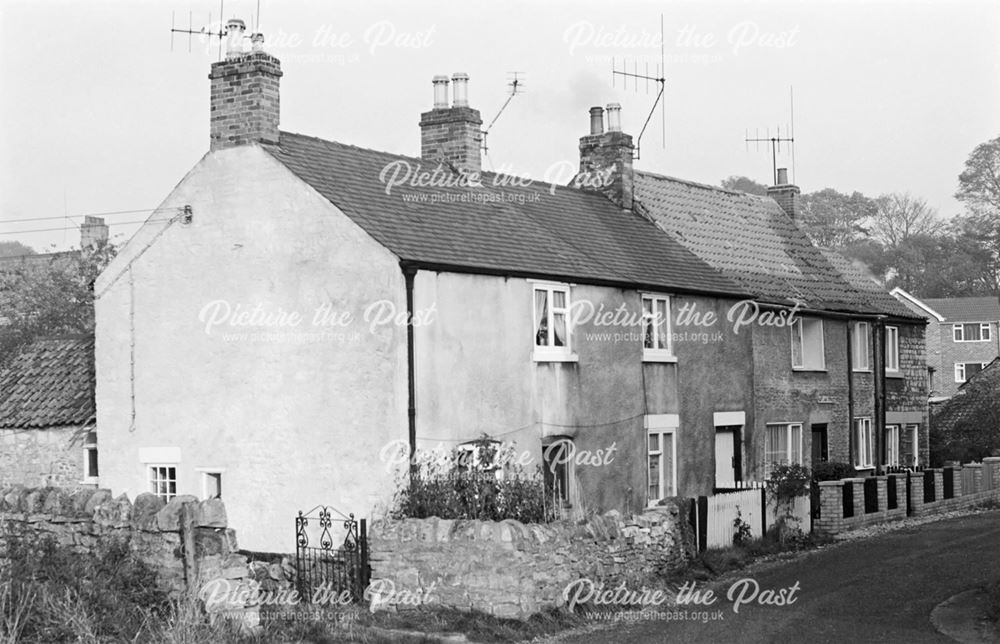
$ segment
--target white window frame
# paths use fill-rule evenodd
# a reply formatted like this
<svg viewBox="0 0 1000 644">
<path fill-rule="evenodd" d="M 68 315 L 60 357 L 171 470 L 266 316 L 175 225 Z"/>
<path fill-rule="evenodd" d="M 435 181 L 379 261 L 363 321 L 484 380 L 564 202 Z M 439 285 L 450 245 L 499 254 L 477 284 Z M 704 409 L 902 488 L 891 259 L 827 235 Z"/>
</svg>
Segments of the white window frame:
<svg viewBox="0 0 1000 644">
<path fill-rule="evenodd" d="M 775 465 L 790 464 L 801 464 L 803 457 L 803 424 L 800 422 L 777 422 L 773 423 L 766 423 L 765 428 L 765 442 L 764 449 L 765 475 L 769 476 L 772 469 Z M 783 427 L 786 433 L 786 453 L 784 462 L 776 462 L 769 460 L 770 448 L 770 437 L 771 429 Z M 796 428 L 798 432 L 798 459 L 794 458 L 795 454 L 795 447 L 793 437 L 793 432 Z"/>
<path fill-rule="evenodd" d="M 968 322 L 966 323 L 957 323 L 953 324 L 953 338 L 954 342 L 963 343 L 992 342 L 991 324 L 988 322 Z M 976 339 L 966 339 L 964 331 L 965 326 L 975 326 L 977 323 L 979 326 L 979 332 L 980 338 Z"/>
<path fill-rule="evenodd" d="M 83 479 L 80 484 L 98 484 L 100 467 L 96 431 L 91 429 L 84 438 L 83 453 Z M 91 456 L 92 452 L 97 460 L 97 472 L 91 472 Z"/>
<path fill-rule="evenodd" d="M 870 333 L 870 324 L 866 321 L 857 321 L 853 323 L 852 344 L 852 370 L 856 372 L 871 372 L 870 356 L 871 352 Z M 863 339 L 863 348 L 858 345 Z M 863 364 L 858 358 L 863 355 Z"/>
<path fill-rule="evenodd" d="M 906 431 L 912 432 L 912 449 L 913 451 L 911 467 L 919 467 L 919 442 L 920 424 L 906 424 L 904 426 Z"/>
<path fill-rule="evenodd" d="M 206 467 L 202 468 L 195 468 L 201 475 L 201 497 L 203 500 L 215 497 L 209 496 L 209 482 L 211 476 L 219 476 L 219 487 L 220 493 L 219 498 L 222 498 L 221 494 L 223 483 L 223 476 L 225 473 L 225 468 Z"/>
<path fill-rule="evenodd" d="M 641 293 L 642 326 L 640 334 L 643 345 L 643 354 L 642 361 L 647 362 L 675 362 L 676 358 L 673 351 L 672 332 L 672 304 L 671 297 L 667 295 L 648 293 Z M 653 332 L 653 345 L 656 347 L 660 331 L 655 322 L 655 312 L 657 308 L 657 303 L 663 303 L 666 311 L 665 330 L 665 348 L 651 348 L 645 347 L 645 332 L 647 320 L 652 318 L 654 322 L 652 326 Z M 651 314 L 646 313 L 646 301 L 651 303 Z"/>
<path fill-rule="evenodd" d="M 656 506 L 662 499 L 667 498 L 664 476 L 663 447 L 668 436 L 670 441 L 672 458 L 671 469 L 672 474 L 670 483 L 673 497 L 678 495 L 678 448 L 677 434 L 679 426 L 678 416 L 674 414 L 645 415 L 646 439 L 645 447 L 646 455 L 646 485 L 647 505 L 651 507 Z M 658 498 L 650 498 L 649 489 L 651 484 L 649 463 L 651 457 L 659 457 L 659 479 L 657 483 Z M 653 435 L 658 435 L 659 450 L 650 450 L 649 439 Z"/>
<path fill-rule="evenodd" d="M 167 502 L 168 502 L 178 494 L 178 464 L 176 463 L 146 463 L 147 473 L 147 480 L 150 492 Z M 162 482 L 166 483 L 168 488 L 167 492 L 163 494 L 160 493 L 158 484 Z M 174 491 L 171 495 L 169 491 L 169 484 L 172 479 L 174 486 Z M 162 478 L 158 470 L 161 468 L 167 470 Z M 173 479 L 169 475 L 169 469 L 173 469 Z"/>
<path fill-rule="evenodd" d="M 899 424 L 888 424 L 886 427 L 886 465 L 891 466 L 900 466 L 900 438 L 901 428 Z"/>
<path fill-rule="evenodd" d="M 791 326 L 791 337 L 790 335 L 792 364 L 793 370 L 806 371 L 826 371 L 825 356 L 825 330 L 824 321 L 820 318 L 813 318 L 797 317 Z M 807 363 L 806 358 L 807 351 L 806 350 L 804 327 L 806 323 L 819 325 L 819 354 L 820 360 L 819 364 Z M 796 358 L 794 349 L 795 343 L 795 334 L 798 334 L 799 344 L 801 351 L 800 364 L 796 364 Z"/>
<path fill-rule="evenodd" d="M 954 367 L 955 383 L 962 383 L 967 382 L 968 378 L 966 374 L 966 364 L 976 364 L 976 361 L 970 361 L 966 362 L 960 362 L 954 363 Z M 985 362 L 980 362 L 981 370 L 986 368 L 991 363 Z"/>
<path fill-rule="evenodd" d="M 874 468 L 872 433 L 872 419 L 869 417 L 859 417 L 854 420 L 855 443 L 856 451 L 854 459 L 854 463 L 855 469 L 861 470 Z"/>
<path fill-rule="evenodd" d="M 532 308 L 532 315 L 531 322 L 532 332 L 533 360 L 537 362 L 574 362 L 578 360 L 577 356 L 573 353 L 573 334 L 571 314 L 572 305 L 571 294 L 571 285 L 562 283 L 540 282 L 532 282 L 531 296 Z M 536 297 L 537 292 L 545 292 L 548 304 L 547 311 L 547 326 L 548 340 L 554 343 L 555 333 L 553 322 L 554 317 L 558 312 L 564 315 L 566 327 L 566 336 L 564 346 L 553 346 L 555 344 L 537 345 L 537 325 L 538 315 Z M 565 305 L 557 310 L 554 306 L 554 295 L 557 291 L 565 294 Z"/>
<path fill-rule="evenodd" d="M 885 326 L 885 373 L 896 374 L 900 373 L 899 354 L 899 336 L 898 327 L 894 326 Z"/>
</svg>

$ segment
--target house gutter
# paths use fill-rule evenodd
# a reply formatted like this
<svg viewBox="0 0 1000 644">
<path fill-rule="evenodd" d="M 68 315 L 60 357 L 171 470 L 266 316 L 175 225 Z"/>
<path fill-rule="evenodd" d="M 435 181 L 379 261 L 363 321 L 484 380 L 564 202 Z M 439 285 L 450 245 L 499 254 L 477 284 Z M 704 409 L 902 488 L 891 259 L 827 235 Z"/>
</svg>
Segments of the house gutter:
<svg viewBox="0 0 1000 644">
<path fill-rule="evenodd" d="M 411 473 L 415 462 L 416 446 L 416 417 L 415 394 L 415 358 L 413 320 L 414 303 L 413 298 L 415 276 L 417 271 L 415 267 L 401 263 L 401 269 L 404 277 L 405 287 L 406 308 L 407 362 L 408 406 L 408 435 L 411 469 Z"/>
</svg>

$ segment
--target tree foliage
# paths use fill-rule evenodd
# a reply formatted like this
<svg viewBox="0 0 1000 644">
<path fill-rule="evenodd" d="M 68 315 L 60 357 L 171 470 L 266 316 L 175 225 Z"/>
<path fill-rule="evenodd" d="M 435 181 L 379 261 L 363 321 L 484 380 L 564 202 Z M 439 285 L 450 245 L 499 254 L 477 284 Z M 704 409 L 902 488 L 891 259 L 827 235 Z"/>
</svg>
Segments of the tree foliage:
<svg viewBox="0 0 1000 644">
<path fill-rule="evenodd" d="M 30 247 L 18 241 L 0 241 L 0 257 L 11 257 L 35 254 L 35 251 Z"/>
<path fill-rule="evenodd" d="M 93 283 L 100 272 L 114 256 L 116 251 L 112 244 L 104 243 L 82 250 L 39 257 L 28 261 L 10 263 L 0 267 L 0 363 L 4 362 L 20 347 L 43 335 L 94 332 L 94 308 Z"/>
<path fill-rule="evenodd" d="M 899 286 L 922 298 L 995 295 L 1000 293 L 1000 136 L 975 147 L 958 178 L 959 189 L 955 196 L 966 205 L 967 211 L 946 221 L 920 197 L 905 193 L 884 194 L 874 199 L 856 191 L 848 193 L 829 188 L 803 194 L 800 199 L 801 215 L 797 223 L 817 245 L 835 250 L 865 265 L 871 274 L 887 288 Z M 766 195 L 766 187 L 746 177 L 731 176 L 721 182 L 724 188 Z"/>
</svg>

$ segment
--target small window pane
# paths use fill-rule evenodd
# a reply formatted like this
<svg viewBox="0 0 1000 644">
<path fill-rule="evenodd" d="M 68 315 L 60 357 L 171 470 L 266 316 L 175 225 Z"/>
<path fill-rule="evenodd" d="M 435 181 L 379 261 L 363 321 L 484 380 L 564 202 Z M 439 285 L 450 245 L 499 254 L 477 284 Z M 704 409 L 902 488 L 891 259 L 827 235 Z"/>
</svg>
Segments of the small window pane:
<svg viewBox="0 0 1000 644">
<path fill-rule="evenodd" d="M 668 317 L 669 313 L 667 309 L 667 300 L 658 300 L 656 303 L 656 318 L 655 322 L 656 328 L 656 349 L 667 349 L 667 335 Z"/>
<path fill-rule="evenodd" d="M 553 306 L 557 309 L 564 309 L 566 305 L 566 294 L 561 291 L 553 291 L 554 302 Z"/>
</svg>

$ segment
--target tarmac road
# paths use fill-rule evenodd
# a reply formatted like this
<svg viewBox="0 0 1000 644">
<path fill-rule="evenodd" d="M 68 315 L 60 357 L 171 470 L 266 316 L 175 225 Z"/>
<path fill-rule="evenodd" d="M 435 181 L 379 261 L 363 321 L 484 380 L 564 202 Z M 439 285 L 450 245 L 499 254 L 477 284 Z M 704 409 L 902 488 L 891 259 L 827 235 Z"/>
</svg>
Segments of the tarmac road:
<svg viewBox="0 0 1000 644">
<path fill-rule="evenodd" d="M 749 581 L 735 586 L 733 599 L 744 598 L 737 614 L 725 593 L 733 587 L 728 579 L 719 589 L 721 595 L 711 606 L 660 607 L 661 616 L 673 612 L 671 621 L 649 620 L 616 626 L 563 640 L 583 643 L 626 642 L 630 644 L 670 642 L 782 642 L 952 642 L 935 630 L 929 616 L 935 606 L 956 594 L 1000 578 L 1000 513 L 996 511 L 920 525 L 877 537 L 842 544 L 817 551 L 790 562 L 746 574 L 759 584 L 758 599 L 770 588 L 775 599 L 784 588 L 786 599 L 795 599 L 783 606 L 759 605 L 754 597 L 755 586 Z M 787 592 L 798 584 L 794 593 Z"/>
</svg>

